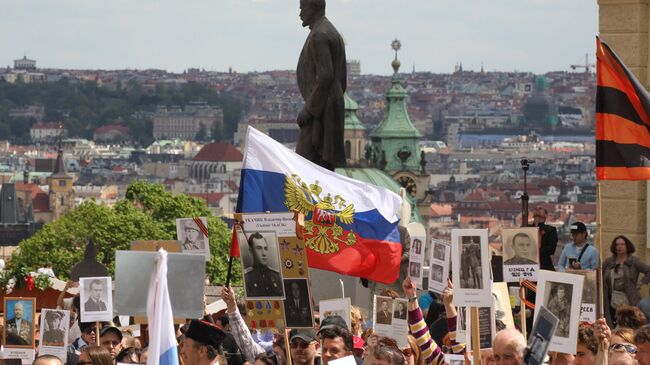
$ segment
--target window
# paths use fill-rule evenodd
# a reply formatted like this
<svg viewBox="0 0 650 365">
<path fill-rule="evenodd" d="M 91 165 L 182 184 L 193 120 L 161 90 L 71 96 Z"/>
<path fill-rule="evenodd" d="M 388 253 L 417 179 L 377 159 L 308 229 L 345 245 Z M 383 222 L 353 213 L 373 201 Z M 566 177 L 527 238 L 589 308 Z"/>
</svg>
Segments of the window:
<svg viewBox="0 0 650 365">
<path fill-rule="evenodd" d="M 66 185 L 66 180 L 59 180 L 59 186 L 61 187 L 65 187 Z"/>
</svg>

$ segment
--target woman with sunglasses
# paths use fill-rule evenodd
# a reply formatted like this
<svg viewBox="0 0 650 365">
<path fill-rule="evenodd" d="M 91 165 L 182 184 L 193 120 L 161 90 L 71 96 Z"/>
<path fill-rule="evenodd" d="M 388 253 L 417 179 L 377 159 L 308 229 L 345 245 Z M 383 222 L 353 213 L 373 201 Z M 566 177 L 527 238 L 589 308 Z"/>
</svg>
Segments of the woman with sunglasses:
<svg viewBox="0 0 650 365">
<path fill-rule="evenodd" d="M 603 284 L 605 312 L 605 316 L 610 327 L 616 327 L 615 318 L 616 309 L 621 305 L 637 305 L 641 298 L 639 290 L 641 286 L 650 283 L 650 265 L 646 264 L 644 261 L 633 255 L 635 251 L 635 245 L 626 237 L 622 235 L 615 237 L 610 247 L 612 255 L 603 262 Z M 641 273 L 645 274 L 644 278 L 639 283 L 639 277 Z"/>
<path fill-rule="evenodd" d="M 81 350 L 81 353 L 77 365 L 113 365 L 114 363 L 110 353 L 106 348 L 99 346 L 88 346 Z"/>
</svg>

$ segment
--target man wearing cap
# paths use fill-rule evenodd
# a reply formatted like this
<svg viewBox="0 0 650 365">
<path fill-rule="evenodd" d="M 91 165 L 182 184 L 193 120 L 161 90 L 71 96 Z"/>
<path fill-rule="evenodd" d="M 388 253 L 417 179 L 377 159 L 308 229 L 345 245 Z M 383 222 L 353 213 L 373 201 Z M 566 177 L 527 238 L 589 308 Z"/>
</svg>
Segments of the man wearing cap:
<svg viewBox="0 0 650 365">
<path fill-rule="evenodd" d="M 246 293 L 247 297 L 283 297 L 283 283 L 280 273 L 276 270 L 269 267 L 270 259 L 268 241 L 258 232 L 254 232 L 248 239 L 248 245 L 253 262 L 252 266 L 245 269 L 244 278 L 246 289 Z"/>
<path fill-rule="evenodd" d="M 561 254 L 558 264 L 558 270 L 563 272 L 565 269 L 586 270 L 596 270 L 599 265 L 599 254 L 597 249 L 592 245 L 587 242 L 588 232 L 584 223 L 580 222 L 576 222 L 571 225 L 571 235 L 574 242 L 566 245 Z"/>
<path fill-rule="evenodd" d="M 217 357 L 221 343 L 225 337 L 225 332 L 215 325 L 209 322 L 200 320 L 192 320 L 188 329 L 185 334 L 181 348 L 180 355 L 185 365 L 208 365 L 217 363 Z"/>
<path fill-rule="evenodd" d="M 110 352 L 113 359 L 117 356 L 122 349 L 122 340 L 123 336 L 121 331 L 116 327 L 108 325 L 101 328 L 100 333 L 100 345 L 105 348 Z"/>
<path fill-rule="evenodd" d="M 61 311 L 47 311 L 45 316 L 45 320 L 47 324 L 47 330 L 43 334 L 43 345 L 48 346 L 65 346 L 64 341 L 65 331 L 61 329 L 61 321 L 65 314 Z"/>
<path fill-rule="evenodd" d="M 291 357 L 295 365 L 314 365 L 316 357 L 317 351 L 319 347 L 314 330 L 310 329 L 302 329 L 300 330 L 294 329 L 290 331 L 289 338 Z"/>
<path fill-rule="evenodd" d="M 183 225 L 185 234 L 184 240 L 182 244 L 183 246 L 183 250 L 202 250 L 205 248 L 204 245 L 203 235 L 193 220 L 189 219 L 184 221 Z"/>
</svg>

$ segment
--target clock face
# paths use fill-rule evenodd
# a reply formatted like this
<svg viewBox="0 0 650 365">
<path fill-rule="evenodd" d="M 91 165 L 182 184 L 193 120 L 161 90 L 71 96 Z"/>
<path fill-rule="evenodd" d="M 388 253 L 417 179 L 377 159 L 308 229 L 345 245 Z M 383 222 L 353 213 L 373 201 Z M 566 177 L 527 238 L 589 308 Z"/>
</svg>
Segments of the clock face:
<svg viewBox="0 0 650 365">
<path fill-rule="evenodd" d="M 401 186 L 405 188 L 408 193 L 412 196 L 415 197 L 417 190 L 416 182 L 411 178 L 407 176 L 402 176 L 397 179 L 397 181 Z"/>
</svg>

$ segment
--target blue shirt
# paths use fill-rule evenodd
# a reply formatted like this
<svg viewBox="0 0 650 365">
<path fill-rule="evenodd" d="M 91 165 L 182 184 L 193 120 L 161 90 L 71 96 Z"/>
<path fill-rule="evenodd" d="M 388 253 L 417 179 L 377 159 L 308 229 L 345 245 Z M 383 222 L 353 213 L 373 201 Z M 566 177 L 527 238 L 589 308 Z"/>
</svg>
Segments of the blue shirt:
<svg viewBox="0 0 650 365">
<path fill-rule="evenodd" d="M 599 254 L 597 248 L 593 244 L 585 245 L 581 248 L 578 248 L 573 242 L 565 246 L 561 254 L 558 264 L 558 271 L 564 272 L 566 268 L 570 266 L 569 262 L 569 258 L 573 258 L 577 259 L 580 255 L 582 251 L 586 249 L 580 260 L 581 268 L 585 270 L 596 270 L 599 266 Z"/>
</svg>

